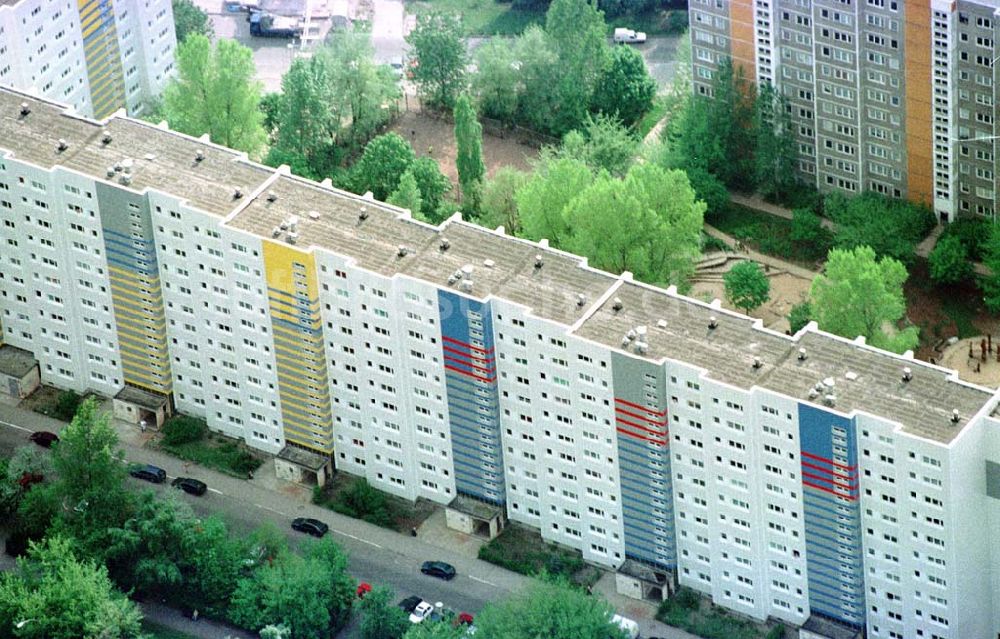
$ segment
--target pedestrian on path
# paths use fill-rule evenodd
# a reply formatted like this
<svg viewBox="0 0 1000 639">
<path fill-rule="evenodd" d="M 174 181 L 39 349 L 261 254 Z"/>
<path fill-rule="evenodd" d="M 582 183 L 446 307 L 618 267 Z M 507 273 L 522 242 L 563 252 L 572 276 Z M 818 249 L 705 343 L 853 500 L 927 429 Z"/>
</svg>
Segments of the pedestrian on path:
<svg viewBox="0 0 1000 639">
<path fill-rule="evenodd" d="M 253 480 L 254 476 L 252 471 L 248 471 L 247 478 L 249 480 Z"/>
</svg>

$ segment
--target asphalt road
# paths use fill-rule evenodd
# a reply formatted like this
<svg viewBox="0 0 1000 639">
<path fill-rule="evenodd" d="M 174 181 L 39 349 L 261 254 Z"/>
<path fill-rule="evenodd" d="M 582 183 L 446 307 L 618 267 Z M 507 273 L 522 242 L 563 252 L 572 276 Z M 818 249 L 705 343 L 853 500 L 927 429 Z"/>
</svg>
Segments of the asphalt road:
<svg viewBox="0 0 1000 639">
<path fill-rule="evenodd" d="M 137 488 L 150 488 L 159 493 L 168 491 L 190 504 L 199 516 L 218 514 L 226 520 L 234 534 L 248 534 L 267 521 L 287 532 L 288 539 L 295 548 L 313 542 L 312 537 L 290 530 L 289 523 L 296 516 L 312 516 L 330 524 L 330 533 L 348 554 L 350 574 L 360 581 L 393 587 L 398 599 L 414 594 L 432 602 L 441 602 L 454 609 L 475 614 L 487 603 L 507 596 L 525 582 L 525 578 L 476 560 L 445 557 L 440 550 L 421 541 L 357 521 L 240 480 L 199 468 L 184 469 L 184 462 L 153 450 L 135 447 L 123 442 L 128 462 L 155 463 L 168 472 L 167 483 L 158 486 L 130 477 L 128 481 Z M 31 431 L 40 428 L 34 424 L 29 428 L 0 419 L 0 454 L 10 455 L 17 446 L 32 445 L 27 438 Z M 459 574 L 449 582 L 420 574 L 420 563 L 430 559 L 448 560 L 456 566 Z M 198 498 L 170 488 L 169 481 L 179 475 L 190 475 L 206 481 L 210 491 Z M 48 419 L 32 415 L 31 420 Z"/>
</svg>

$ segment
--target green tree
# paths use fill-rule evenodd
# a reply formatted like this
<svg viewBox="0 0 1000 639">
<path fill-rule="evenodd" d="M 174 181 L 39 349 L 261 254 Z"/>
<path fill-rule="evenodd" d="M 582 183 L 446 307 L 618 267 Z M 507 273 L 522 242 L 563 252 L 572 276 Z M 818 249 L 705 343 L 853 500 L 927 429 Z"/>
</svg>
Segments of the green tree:
<svg viewBox="0 0 1000 639">
<path fill-rule="evenodd" d="M 741 261 L 730 269 L 723 277 L 726 296 L 733 305 L 748 314 L 768 301 L 770 297 L 770 280 L 758 263 L 749 261 Z"/>
<path fill-rule="evenodd" d="M 370 190 L 377 200 L 384 201 L 398 186 L 401 178 L 414 161 L 415 157 L 414 151 L 408 142 L 396 133 L 387 133 L 374 138 L 367 144 L 361 157 L 354 168 L 353 181 L 355 192 L 362 193 Z"/>
<path fill-rule="evenodd" d="M 507 234 L 514 235 L 520 234 L 521 224 L 517 206 L 516 194 L 527 182 L 530 176 L 526 173 L 509 166 L 504 166 L 499 169 L 492 178 L 487 181 L 484 186 L 481 206 L 477 221 L 482 226 L 492 229 L 503 226 Z"/>
<path fill-rule="evenodd" d="M 213 34 L 213 27 L 212 22 L 206 12 L 199 7 L 191 0 L 172 0 L 172 9 L 175 28 L 176 41 L 179 45 L 184 42 L 190 34 L 196 34 L 211 38 Z"/>
<path fill-rule="evenodd" d="M 516 118 L 520 83 L 520 65 L 517 61 L 514 48 L 508 40 L 501 38 L 495 38 L 478 48 L 475 53 L 476 71 L 472 78 L 472 89 L 477 98 L 479 111 L 486 117 L 496 119 L 507 125 L 513 124 Z"/>
<path fill-rule="evenodd" d="M 259 107 L 263 115 L 262 125 L 269 136 L 273 133 L 277 127 L 280 121 L 280 117 L 283 107 L 282 101 L 284 96 L 279 92 L 269 92 L 261 96 Z"/>
<path fill-rule="evenodd" d="M 555 133 L 557 129 L 556 119 L 561 107 L 560 79 L 563 72 L 558 55 L 544 30 L 533 24 L 514 43 L 514 55 L 518 65 L 522 88 L 518 96 L 518 121 L 531 129 L 545 133 Z"/>
<path fill-rule="evenodd" d="M 191 546 L 184 542 L 194 525 L 193 516 L 188 506 L 172 499 L 160 499 L 148 490 L 138 496 L 133 513 L 122 525 L 109 528 L 106 547 L 102 549 L 102 559 L 115 583 L 124 590 L 148 594 L 169 594 L 185 585 L 182 572 L 185 550 Z"/>
<path fill-rule="evenodd" d="M 378 586 L 368 592 L 360 602 L 359 607 L 362 613 L 360 629 L 362 639 L 401 639 L 411 625 L 405 612 L 395 605 L 393 592 L 391 588 Z"/>
<path fill-rule="evenodd" d="M 623 177 L 635 160 L 639 143 L 635 136 L 618 121 L 603 115 L 599 115 L 594 118 L 588 117 L 581 129 L 569 132 L 563 138 L 562 143 L 556 152 L 558 156 L 580 160 L 596 172 L 604 170 L 617 177 Z"/>
<path fill-rule="evenodd" d="M 326 50 L 332 62 L 334 90 L 334 97 L 341 113 L 341 127 L 346 128 L 345 141 L 351 149 L 368 141 L 380 127 L 387 123 L 393 115 L 396 103 L 402 96 L 401 88 L 389 66 L 376 63 L 370 32 L 340 31 L 328 37 Z"/>
<path fill-rule="evenodd" d="M 267 138 L 262 126 L 263 114 L 259 108 L 261 85 L 255 78 L 256 73 L 250 49 L 230 40 L 222 40 L 213 47 L 200 36 L 190 37 L 188 43 L 177 51 L 178 74 L 164 92 L 163 113 L 171 127 L 193 135 L 207 134 L 212 142 L 255 155 Z"/>
<path fill-rule="evenodd" d="M 414 217 L 420 218 L 422 212 L 421 193 L 411 170 L 407 170 L 400 179 L 398 187 L 391 193 L 387 201 L 389 203 L 409 210 Z"/>
<path fill-rule="evenodd" d="M 994 313 L 1000 312 L 1000 226 L 993 224 L 989 230 L 988 236 L 981 249 L 983 254 L 983 263 L 989 270 L 991 274 L 980 278 L 980 286 L 984 294 L 984 302 L 987 309 Z"/>
<path fill-rule="evenodd" d="M 915 326 L 895 331 L 895 324 L 903 317 L 906 308 L 903 285 L 908 276 L 906 269 L 902 263 L 890 257 L 877 258 L 874 250 L 866 246 L 851 249 L 832 249 L 826 263 L 825 273 L 817 276 L 812 283 L 810 294 L 813 316 L 821 329 L 851 339 L 863 335 L 870 344 L 896 352 L 902 352 L 914 348 L 918 341 L 918 330 Z"/>
<path fill-rule="evenodd" d="M 931 278 L 938 284 L 953 284 L 968 280 L 973 275 L 973 267 L 966 250 L 960 239 L 954 236 L 940 238 L 928 257 Z"/>
<path fill-rule="evenodd" d="M 454 106 L 455 100 L 466 86 L 466 69 L 468 57 L 459 16 L 437 12 L 419 15 L 415 27 L 406 38 L 412 57 L 417 62 L 412 69 L 412 79 L 416 84 L 420 95 L 428 104 L 439 108 L 450 109 Z"/>
<path fill-rule="evenodd" d="M 813 259 L 820 259 L 826 256 L 832 242 L 832 235 L 830 231 L 823 227 L 821 218 L 811 210 L 806 208 L 797 208 L 792 211 L 791 230 L 789 236 L 792 241 L 797 244 L 803 253 Z"/>
<path fill-rule="evenodd" d="M 422 203 L 421 208 L 424 217 L 433 223 L 440 223 L 444 218 L 440 210 L 443 198 L 447 194 L 452 190 L 452 184 L 448 177 L 441 173 L 438 163 L 433 158 L 424 156 L 416 159 L 410 166 L 408 170 L 413 176 L 419 189 Z"/>
<path fill-rule="evenodd" d="M 836 223 L 834 242 L 838 248 L 851 248 L 859 246 L 869 246 L 880 256 L 888 256 L 907 264 L 915 260 L 915 246 L 935 225 L 934 213 L 926 206 L 889 198 L 870 192 L 849 198 L 839 193 L 829 193 L 824 200 L 824 211 L 827 217 Z"/>
<path fill-rule="evenodd" d="M 755 180 L 758 191 L 766 197 L 779 200 L 785 197 L 794 189 L 796 182 L 797 145 L 788 102 L 786 97 L 769 83 L 765 82 L 760 87 L 755 104 Z"/>
<path fill-rule="evenodd" d="M 603 14 L 592 0 L 553 0 L 546 14 L 545 32 L 557 57 L 561 73 L 556 77 L 559 99 L 553 116 L 551 133 L 560 136 L 578 127 L 584 120 L 609 49 L 606 37 L 607 30 Z"/>
<path fill-rule="evenodd" d="M 217 616 L 224 615 L 239 580 L 255 567 L 254 561 L 265 558 L 264 554 L 253 554 L 251 539 L 231 536 L 224 522 L 215 516 L 199 520 L 185 522 L 190 530 L 181 538 L 182 544 L 179 563 L 184 587 L 173 594 L 172 599 L 188 608 L 196 608 Z"/>
<path fill-rule="evenodd" d="M 515 197 L 525 237 L 534 240 L 545 238 L 554 246 L 560 247 L 569 236 L 570 228 L 564 216 L 564 211 L 570 201 L 592 184 L 594 178 L 589 168 L 581 161 L 570 159 L 554 159 L 540 162 L 526 184 L 516 192 Z"/>
<path fill-rule="evenodd" d="M 334 62 L 328 50 L 322 49 L 309 58 L 296 58 L 282 78 L 282 90 L 274 144 L 274 151 L 289 154 L 301 154 L 313 175 L 322 175 L 329 168 L 334 145 L 340 130 L 341 115 L 334 98 Z"/>
<path fill-rule="evenodd" d="M 631 127 L 651 108 L 656 92 L 656 83 L 650 76 L 641 54 L 635 48 L 624 46 L 612 47 L 597 81 L 596 88 L 592 95 L 590 109 L 619 120 L 626 126 Z"/>
<path fill-rule="evenodd" d="M 701 168 L 692 168 L 684 170 L 687 176 L 697 198 L 706 203 L 706 218 L 715 213 L 721 213 L 727 209 L 731 201 L 730 195 L 724 184 L 713 174 Z"/>
<path fill-rule="evenodd" d="M 163 108 L 166 119 L 172 129 L 195 136 L 208 135 L 212 142 L 255 155 L 267 139 L 262 125 L 263 115 L 259 108 L 261 96 L 261 84 L 256 79 L 256 71 L 250 49 L 231 39 L 221 39 L 213 46 L 206 36 L 192 33 L 175 51 L 177 73 L 164 90 Z"/>
<path fill-rule="evenodd" d="M 60 432 L 60 444 L 52 449 L 51 458 L 57 479 L 52 488 L 61 506 L 61 512 L 58 519 L 60 529 L 72 537 L 86 557 L 100 557 L 107 547 L 109 530 L 123 523 L 129 516 L 132 509 L 131 498 L 125 487 L 126 468 L 117 433 L 111 425 L 108 413 L 99 414 L 96 399 L 90 398 L 81 405 L 70 425 Z"/>
<path fill-rule="evenodd" d="M 482 182 L 485 175 L 485 166 L 482 154 L 482 127 L 478 120 L 471 100 L 467 94 L 462 94 L 457 100 L 454 108 L 456 147 L 457 151 L 456 164 L 461 192 L 466 211 L 475 213 L 479 210 Z"/>
<path fill-rule="evenodd" d="M 531 637 L 543 637 L 547 639 L 624 639 L 624 632 L 610 621 L 615 611 L 603 598 L 591 596 L 565 583 L 559 582 L 536 581 L 525 590 L 504 601 L 489 604 L 476 618 L 477 635 L 489 639 L 523 639 Z"/>
<path fill-rule="evenodd" d="M 564 222 L 572 231 L 564 247 L 587 257 L 592 266 L 616 272 L 631 271 L 640 281 L 684 285 L 693 271 L 694 260 L 700 255 L 700 235 L 703 224 L 705 204 L 697 200 L 685 174 L 678 170 L 668 171 L 654 164 L 635 164 L 622 181 L 616 180 L 605 174 L 599 175 L 593 184 L 568 203 L 564 213 Z"/>
<path fill-rule="evenodd" d="M 718 175 L 728 188 L 746 191 L 752 190 L 754 186 L 754 138 L 756 128 L 754 124 L 754 84 L 746 79 L 742 65 L 735 70 L 731 60 L 727 58 L 718 65 L 713 82 L 714 98 L 709 102 L 707 127 L 710 133 L 718 138 L 718 143 L 723 152 L 719 165 L 708 167 L 710 171 Z"/>
<path fill-rule="evenodd" d="M 83 637 L 100 637 L 110 639 L 130 639 L 142 636 L 140 625 L 142 616 L 137 606 L 114 588 L 105 568 L 89 560 L 78 560 L 68 539 L 51 536 L 42 543 L 32 545 L 27 558 L 18 559 L 17 571 L 0 574 L 0 636 L 33 639 L 79 639 Z M 32 620 L 17 630 L 16 623 Z"/>
<path fill-rule="evenodd" d="M 787 318 L 790 325 L 790 330 L 793 335 L 806 326 L 812 320 L 812 312 L 811 305 L 807 300 L 793 306 Z"/>
</svg>

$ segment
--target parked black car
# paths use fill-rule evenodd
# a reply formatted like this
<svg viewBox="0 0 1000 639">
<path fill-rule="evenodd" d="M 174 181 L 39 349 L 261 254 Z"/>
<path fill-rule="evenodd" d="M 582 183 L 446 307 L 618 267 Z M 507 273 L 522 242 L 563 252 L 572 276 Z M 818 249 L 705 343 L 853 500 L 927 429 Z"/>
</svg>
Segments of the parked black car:
<svg viewBox="0 0 1000 639">
<path fill-rule="evenodd" d="M 207 490 L 207 486 L 204 482 L 192 478 L 182 477 L 176 477 L 170 484 L 175 488 L 179 488 L 185 492 L 192 495 L 199 496 L 203 495 Z"/>
<path fill-rule="evenodd" d="M 422 564 L 421 571 L 424 574 L 446 580 L 452 580 L 456 575 L 456 570 L 452 565 L 441 561 L 427 561 Z"/>
<path fill-rule="evenodd" d="M 129 471 L 130 475 L 137 478 L 154 483 L 163 483 L 166 479 L 166 470 L 153 465 L 141 465 L 132 467 Z"/>
<path fill-rule="evenodd" d="M 329 528 L 327 524 L 318 520 L 310 518 L 297 518 L 292 521 L 291 527 L 295 530 L 306 533 L 318 538 L 323 536 L 327 533 Z"/>
<path fill-rule="evenodd" d="M 413 612 L 416 607 L 422 600 L 420 597 L 414 596 L 410 596 L 398 602 L 398 607 L 408 614 Z"/>
</svg>

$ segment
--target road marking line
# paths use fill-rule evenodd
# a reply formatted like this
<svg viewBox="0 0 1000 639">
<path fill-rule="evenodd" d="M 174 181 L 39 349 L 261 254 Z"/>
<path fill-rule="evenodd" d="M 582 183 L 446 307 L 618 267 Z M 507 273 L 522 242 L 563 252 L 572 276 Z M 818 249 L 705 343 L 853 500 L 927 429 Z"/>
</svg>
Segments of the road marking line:
<svg viewBox="0 0 1000 639">
<path fill-rule="evenodd" d="M 18 425 L 3 421 L 0 421 L 0 425 L 6 426 L 12 428 L 26 432 L 34 432 L 29 429 Z"/>
<path fill-rule="evenodd" d="M 219 490 L 214 488 L 209 487 L 208 490 L 208 491 L 221 495 L 223 495 L 222 491 Z"/>
<path fill-rule="evenodd" d="M 280 515 L 284 517 L 287 517 L 288 515 L 272 508 L 259 504 L 253 504 L 257 507 L 274 513 Z"/>
<path fill-rule="evenodd" d="M 330 528 L 331 532 L 338 534 L 357 541 L 361 542 L 379 549 L 384 548 L 380 545 L 375 543 L 358 537 L 352 534 L 348 533 L 335 529 Z"/>
<path fill-rule="evenodd" d="M 477 577 L 472 575 L 469 575 L 470 579 L 493 587 L 500 587 L 495 584 L 491 582 Z"/>
</svg>

